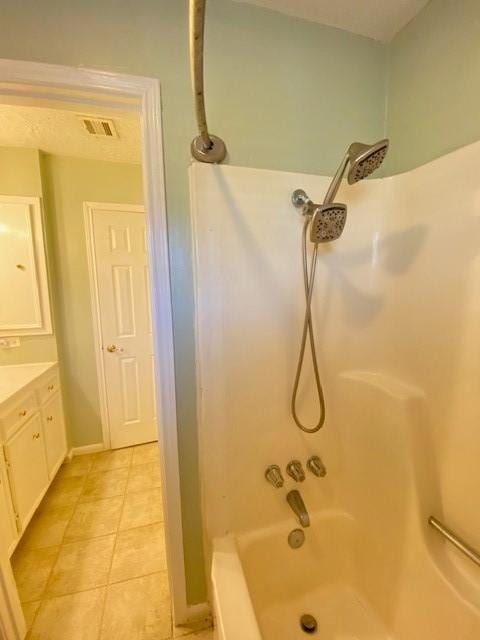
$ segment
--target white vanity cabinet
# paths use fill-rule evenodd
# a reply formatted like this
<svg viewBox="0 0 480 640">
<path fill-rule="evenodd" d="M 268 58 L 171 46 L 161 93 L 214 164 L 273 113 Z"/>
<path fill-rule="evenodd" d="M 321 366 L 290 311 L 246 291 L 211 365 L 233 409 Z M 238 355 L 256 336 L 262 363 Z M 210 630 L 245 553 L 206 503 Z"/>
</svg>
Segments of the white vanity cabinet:
<svg viewBox="0 0 480 640">
<path fill-rule="evenodd" d="M 23 529 L 37 506 L 39 497 L 43 495 L 48 486 L 49 481 L 42 425 L 40 416 L 37 412 L 5 443 L 4 450 L 11 492 L 15 515 Z"/>
<path fill-rule="evenodd" d="M 10 520 L 14 522 L 13 539 L 9 547 L 12 550 L 34 513 L 65 457 L 67 452 L 67 445 L 57 363 L 41 363 L 39 364 L 0 367 L 0 442 L 3 452 L 5 507 L 9 513 Z M 2 508 L 0 493 L 0 517 Z"/>
</svg>

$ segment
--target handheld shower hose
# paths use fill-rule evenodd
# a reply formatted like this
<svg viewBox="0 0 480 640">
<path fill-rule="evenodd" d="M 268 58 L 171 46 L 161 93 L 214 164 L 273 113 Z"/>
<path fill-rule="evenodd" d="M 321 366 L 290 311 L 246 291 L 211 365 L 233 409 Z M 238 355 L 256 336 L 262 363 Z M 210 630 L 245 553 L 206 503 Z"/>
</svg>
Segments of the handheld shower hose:
<svg viewBox="0 0 480 640">
<path fill-rule="evenodd" d="M 307 241 L 307 233 L 312 220 L 312 215 L 307 215 L 303 226 L 302 235 L 302 243 L 303 273 L 306 302 L 306 308 L 300 348 L 292 395 L 291 406 L 291 410 L 293 418 L 297 426 L 303 431 L 307 433 L 315 433 L 324 425 L 326 414 L 325 399 L 319 371 L 311 313 L 311 303 L 315 278 L 316 268 L 318 253 L 318 242 L 314 246 L 310 270 L 308 268 Z M 308 428 L 300 421 L 297 411 L 297 399 L 301 373 L 302 373 L 307 341 L 307 335 L 309 339 L 315 382 L 316 390 L 320 406 L 320 416 L 317 423 L 314 427 Z"/>
<path fill-rule="evenodd" d="M 317 263 L 319 243 L 338 239 L 343 231 L 346 219 L 346 206 L 334 201 L 344 175 L 349 165 L 348 180 L 349 184 L 353 184 L 367 177 L 381 165 L 387 153 L 389 141 L 385 139 L 371 145 L 353 143 L 349 148 L 332 180 L 322 205 L 315 205 L 301 189 L 294 192 L 292 200 L 295 206 L 302 208 L 305 218 L 302 234 L 302 254 L 303 274 L 306 304 L 299 355 L 294 382 L 291 403 L 291 413 L 296 424 L 303 432 L 311 434 L 319 431 L 325 423 L 326 415 L 326 407 L 324 393 L 319 370 L 311 312 L 311 308 Z M 307 339 L 309 340 L 317 396 L 320 408 L 320 413 L 317 423 L 312 427 L 305 426 L 299 418 L 297 408 L 298 391 L 305 358 Z M 309 228 L 311 240 L 314 244 L 310 268 L 308 268 L 307 235 Z"/>
</svg>

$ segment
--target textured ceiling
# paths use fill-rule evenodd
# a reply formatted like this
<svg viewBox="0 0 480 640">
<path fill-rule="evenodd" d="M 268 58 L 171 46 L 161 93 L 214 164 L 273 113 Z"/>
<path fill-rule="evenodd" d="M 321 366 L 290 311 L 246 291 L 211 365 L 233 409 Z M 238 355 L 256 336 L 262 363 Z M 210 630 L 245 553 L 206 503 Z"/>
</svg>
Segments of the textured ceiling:
<svg viewBox="0 0 480 640">
<path fill-rule="evenodd" d="M 389 42 L 430 0 L 235 0 L 239 2 L 244 2 L 257 5 L 284 13 L 338 28 L 379 40 L 383 42 Z"/>
<path fill-rule="evenodd" d="M 81 110 L 76 112 L 69 108 L 64 110 L 51 108 L 0 104 L 0 146 L 11 146 L 36 148 L 48 153 L 91 159 L 98 159 L 119 162 L 141 163 L 140 125 L 138 116 L 134 113 L 102 110 L 86 111 Z M 100 138 L 87 134 L 77 114 L 108 117 L 114 120 L 119 139 Z"/>
</svg>

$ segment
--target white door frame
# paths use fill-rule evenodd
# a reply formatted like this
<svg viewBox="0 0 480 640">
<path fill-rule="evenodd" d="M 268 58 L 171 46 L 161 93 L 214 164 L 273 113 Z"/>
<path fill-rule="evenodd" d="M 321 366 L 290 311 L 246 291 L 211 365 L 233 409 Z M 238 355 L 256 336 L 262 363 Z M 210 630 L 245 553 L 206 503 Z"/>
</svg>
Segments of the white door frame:
<svg viewBox="0 0 480 640">
<path fill-rule="evenodd" d="M 108 203 L 84 202 L 84 220 L 86 239 L 88 268 L 92 310 L 92 316 L 95 350 L 95 354 L 101 415 L 103 448 L 108 450 L 111 445 L 111 438 L 106 386 L 105 367 L 103 356 L 103 345 L 101 324 L 100 303 L 95 254 L 93 222 L 93 211 L 125 211 L 127 207 L 130 212 L 145 213 L 144 205 L 125 205 Z M 150 256 L 148 257 L 149 269 L 151 268 Z"/>
<path fill-rule="evenodd" d="M 129 109 L 138 112 L 141 120 L 145 211 L 147 219 L 151 281 L 154 354 L 157 374 L 161 383 L 157 385 L 158 426 L 161 456 L 167 562 L 175 621 L 180 624 L 204 615 L 208 607 L 204 605 L 187 606 L 178 453 L 172 317 L 165 194 L 160 85 L 156 79 L 89 69 L 13 60 L 0 59 L 0 98 L 5 102 L 22 98 L 52 102 L 75 102 L 84 106 Z M 19 609 L 17 591 L 11 588 L 12 575 L 2 576 L 2 572 L 12 573 L 0 557 L 0 581 L 7 585 L 7 607 L 11 612 L 12 625 L 15 630 L 12 640 L 21 637 L 24 623 Z"/>
</svg>

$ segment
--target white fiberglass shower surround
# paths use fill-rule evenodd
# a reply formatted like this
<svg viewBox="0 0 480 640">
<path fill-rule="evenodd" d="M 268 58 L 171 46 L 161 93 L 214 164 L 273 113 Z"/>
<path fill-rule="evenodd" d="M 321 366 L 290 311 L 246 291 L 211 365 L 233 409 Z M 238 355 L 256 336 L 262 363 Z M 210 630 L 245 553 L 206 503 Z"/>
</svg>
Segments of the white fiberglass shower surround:
<svg viewBox="0 0 480 640">
<path fill-rule="evenodd" d="M 341 189 L 338 199 L 350 208 L 345 230 L 338 242 L 321 245 L 312 313 L 327 407 L 326 425 L 314 436 L 297 430 L 290 413 L 290 399 L 305 302 L 300 254 L 301 218 L 291 203 L 291 193 L 301 186 L 314 200 L 322 197 L 330 181 L 326 177 L 193 163 L 190 172 L 196 263 L 196 302 L 199 402 L 199 429 L 205 535 L 219 639 L 224 640 L 300 640 L 308 635 L 298 622 L 304 613 L 314 616 L 318 626 L 314 636 L 326 640 L 477 640 L 480 636 L 480 568 L 427 524 L 432 514 L 475 548 L 480 548 L 480 513 L 476 488 L 480 481 L 480 384 L 480 190 L 478 178 L 480 143 L 476 143 L 407 173 Z M 311 519 L 301 548 L 290 548 L 287 537 L 299 524 L 285 497 L 290 489 L 299 489 Z M 293 458 L 305 465 L 312 455 L 321 456 L 328 473 L 322 478 L 307 472 L 305 482 L 297 483 L 284 472 Z M 314 422 L 318 411 L 312 373 L 308 370 L 298 396 L 301 416 Z M 264 472 L 271 463 L 280 466 L 286 485 L 277 489 L 265 480 Z"/>
</svg>

